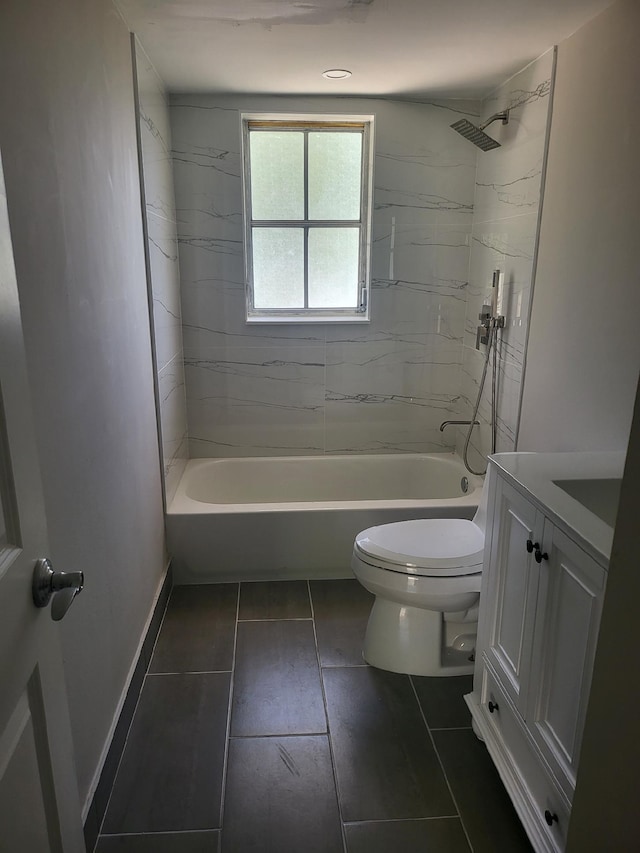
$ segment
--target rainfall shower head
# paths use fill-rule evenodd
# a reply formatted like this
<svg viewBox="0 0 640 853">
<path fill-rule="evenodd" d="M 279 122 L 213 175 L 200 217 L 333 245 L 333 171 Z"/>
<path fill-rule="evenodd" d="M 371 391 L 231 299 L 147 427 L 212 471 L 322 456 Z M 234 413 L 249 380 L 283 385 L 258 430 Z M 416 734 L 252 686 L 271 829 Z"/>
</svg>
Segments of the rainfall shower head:
<svg viewBox="0 0 640 853">
<path fill-rule="evenodd" d="M 509 118 L 509 110 L 494 114 L 488 121 L 478 127 L 466 119 L 462 119 L 452 124 L 451 127 L 482 150 L 488 151 L 501 146 L 501 144 L 484 133 L 484 129 L 497 120 L 501 120 L 503 125 L 507 125 Z"/>
</svg>

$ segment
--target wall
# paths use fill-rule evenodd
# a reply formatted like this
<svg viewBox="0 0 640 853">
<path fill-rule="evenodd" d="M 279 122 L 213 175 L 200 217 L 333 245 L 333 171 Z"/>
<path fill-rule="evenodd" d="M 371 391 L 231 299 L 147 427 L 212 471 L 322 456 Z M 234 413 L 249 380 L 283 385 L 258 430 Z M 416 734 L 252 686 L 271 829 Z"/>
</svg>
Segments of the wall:
<svg viewBox="0 0 640 853">
<path fill-rule="evenodd" d="M 144 221 L 147 240 L 147 272 L 153 308 L 153 332 L 163 470 L 167 505 L 171 501 L 185 467 L 188 456 L 187 426 L 183 355 L 176 217 L 171 159 L 171 137 L 168 99 L 164 85 L 139 43 L 134 39 L 135 47 L 140 137 L 144 194 Z"/>
<path fill-rule="evenodd" d="M 499 333 L 497 411 L 497 451 L 511 451 L 515 447 L 537 238 L 546 142 L 552 87 L 554 51 L 550 50 L 513 77 L 482 102 L 481 114 L 483 123 L 497 112 L 510 109 L 508 125 L 496 121 L 487 128 L 487 133 L 500 142 L 502 147 L 478 154 L 461 388 L 460 416 L 468 420 L 473 413 L 485 359 L 486 346 L 476 349 L 476 330 L 483 301 L 490 302 L 492 272 L 498 268 L 503 274 L 499 312 L 506 317 L 505 328 Z M 491 366 L 485 385 L 479 413 L 480 428 L 473 431 L 469 460 L 478 471 L 484 470 L 487 462 L 477 454 L 479 449 L 485 455 L 491 452 Z M 458 431 L 457 448 L 462 453 L 467 431 L 466 427 Z"/>
<path fill-rule="evenodd" d="M 419 104 L 381 100 L 238 97 L 175 96 L 170 100 L 180 257 L 190 456 L 215 456 L 437 451 L 453 446 L 455 435 L 438 431 L 439 423 L 457 412 L 462 353 L 476 157 L 476 149 L 448 126 L 463 115 L 474 119 L 474 105 L 462 102 Z M 240 111 L 346 112 L 376 115 L 371 324 L 247 326 L 245 322 L 240 133 Z"/>
<path fill-rule="evenodd" d="M 607 585 L 566 853 L 599 853 L 603 850 L 637 850 L 640 846 L 637 812 L 637 773 L 640 762 L 640 742 L 637 731 L 640 684 L 636 672 L 637 624 L 635 612 L 640 595 L 640 576 L 637 570 L 637 485 L 640 474 L 640 399 L 636 390 L 640 360 L 640 342 L 636 327 L 640 304 L 637 234 L 640 228 L 637 199 L 640 176 L 637 141 L 640 133 L 640 117 L 635 109 L 640 62 L 636 39 L 640 28 L 640 7 L 635 0 L 617 2 L 559 46 L 547 177 L 525 382 L 519 448 L 524 450 L 623 449 L 629 444 Z"/>
<path fill-rule="evenodd" d="M 109 0 L 7 0 L 3 2 L 0 53 L 0 135 L 29 370 L 53 562 L 60 570 L 83 569 L 86 587 L 60 626 L 81 801 L 88 797 L 134 657 L 164 571 L 163 521 L 142 234 L 129 31 Z"/>
<path fill-rule="evenodd" d="M 619 2 L 562 44 L 558 51 L 557 74 L 537 272 L 522 407 L 522 424 L 518 446 L 522 450 L 596 450 L 626 448 L 640 361 L 640 302 L 638 240 L 638 188 L 640 184 L 640 159 L 638 155 L 640 113 L 635 109 L 639 66 L 633 35 L 640 23 L 640 9 L 633 2 Z"/>
</svg>

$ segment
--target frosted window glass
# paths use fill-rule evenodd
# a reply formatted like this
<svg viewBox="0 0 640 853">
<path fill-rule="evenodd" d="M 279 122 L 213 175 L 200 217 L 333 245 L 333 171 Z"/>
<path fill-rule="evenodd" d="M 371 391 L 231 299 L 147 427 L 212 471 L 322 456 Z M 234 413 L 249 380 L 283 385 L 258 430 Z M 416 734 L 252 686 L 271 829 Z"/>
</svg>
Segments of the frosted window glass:
<svg viewBox="0 0 640 853">
<path fill-rule="evenodd" d="M 251 193 L 252 219 L 257 220 L 292 220 L 304 218 L 304 134 L 299 132 L 256 132 L 250 132 Z"/>
<path fill-rule="evenodd" d="M 346 132 L 337 133 L 329 132 L 318 133 L 310 132 L 308 145 L 309 219 L 350 220 L 360 220 L 361 182 L 362 134 Z"/>
<path fill-rule="evenodd" d="M 304 231 L 300 228 L 254 228 L 252 233 L 253 253 L 254 307 L 266 309 L 277 308 L 304 308 Z"/>
<path fill-rule="evenodd" d="M 310 308 L 353 308 L 358 305 L 359 287 L 359 228 L 311 228 L 309 232 L 308 246 L 309 276 L 308 287 Z"/>
</svg>

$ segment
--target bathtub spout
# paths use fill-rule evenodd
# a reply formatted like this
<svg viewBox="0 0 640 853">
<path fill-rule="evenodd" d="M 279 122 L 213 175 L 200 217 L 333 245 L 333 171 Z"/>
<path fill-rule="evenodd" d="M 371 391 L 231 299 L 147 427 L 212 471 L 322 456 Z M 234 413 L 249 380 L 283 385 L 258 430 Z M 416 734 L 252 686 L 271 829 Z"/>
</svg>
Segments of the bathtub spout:
<svg viewBox="0 0 640 853">
<path fill-rule="evenodd" d="M 442 422 L 439 429 L 442 433 L 447 425 L 471 425 L 472 421 L 466 420 L 449 420 Z M 479 425 L 479 421 L 476 420 L 472 423 L 475 425 Z"/>
</svg>

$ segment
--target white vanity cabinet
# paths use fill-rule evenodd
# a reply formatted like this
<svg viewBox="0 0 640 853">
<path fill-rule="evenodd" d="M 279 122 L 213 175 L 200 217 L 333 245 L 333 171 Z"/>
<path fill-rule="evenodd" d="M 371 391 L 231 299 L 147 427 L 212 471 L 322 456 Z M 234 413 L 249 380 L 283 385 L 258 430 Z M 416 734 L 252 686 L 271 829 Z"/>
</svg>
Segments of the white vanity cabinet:
<svg viewBox="0 0 640 853">
<path fill-rule="evenodd" d="M 606 580 L 607 558 L 577 534 L 533 492 L 500 467 L 521 454 L 506 454 L 495 457 L 490 466 L 487 529 L 473 693 L 466 698 L 472 713 L 475 731 L 483 738 L 536 851 L 562 851 L 565 846 Z"/>
</svg>

